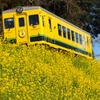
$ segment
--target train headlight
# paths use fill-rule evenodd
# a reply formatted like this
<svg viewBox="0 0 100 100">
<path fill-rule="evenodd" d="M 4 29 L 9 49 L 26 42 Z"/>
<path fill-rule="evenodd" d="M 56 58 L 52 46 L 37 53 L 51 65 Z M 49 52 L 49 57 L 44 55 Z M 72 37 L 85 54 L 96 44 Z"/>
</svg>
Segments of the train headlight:
<svg viewBox="0 0 100 100">
<path fill-rule="evenodd" d="M 17 13 L 22 13 L 23 9 L 23 7 L 22 6 L 18 6 L 16 10 Z"/>
</svg>

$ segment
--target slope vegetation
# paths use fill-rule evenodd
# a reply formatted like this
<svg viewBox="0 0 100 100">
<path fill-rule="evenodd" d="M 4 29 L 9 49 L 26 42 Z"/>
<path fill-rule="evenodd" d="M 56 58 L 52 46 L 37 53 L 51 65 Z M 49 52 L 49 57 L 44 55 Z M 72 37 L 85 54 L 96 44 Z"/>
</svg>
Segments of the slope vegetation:
<svg viewBox="0 0 100 100">
<path fill-rule="evenodd" d="M 9 44 L 2 44 L 0 41 L 0 100 L 100 100 L 100 62 L 96 60 L 91 60 L 84 58 L 79 57 L 75 57 L 71 54 L 66 56 L 61 52 L 56 51 L 52 52 L 47 46 L 46 50 L 44 47 L 40 46 L 28 46 L 28 47 L 24 45 L 20 46 L 17 46 Z"/>
</svg>

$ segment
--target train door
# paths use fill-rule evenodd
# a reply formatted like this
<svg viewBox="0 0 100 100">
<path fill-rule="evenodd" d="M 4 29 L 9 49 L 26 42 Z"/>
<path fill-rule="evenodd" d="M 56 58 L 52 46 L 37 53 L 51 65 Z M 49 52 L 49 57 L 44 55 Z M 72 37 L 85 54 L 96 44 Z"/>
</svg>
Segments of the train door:
<svg viewBox="0 0 100 100">
<path fill-rule="evenodd" d="M 28 26 L 27 21 L 27 16 L 23 14 L 19 15 L 21 14 L 19 14 L 15 16 L 15 20 L 16 32 L 16 36 L 17 44 L 24 44 L 28 43 L 28 31 L 27 24 Z"/>
<path fill-rule="evenodd" d="M 54 22 L 52 18 L 48 17 L 48 22 L 47 20 L 48 26 L 47 38 L 47 42 L 54 43 Z"/>
</svg>

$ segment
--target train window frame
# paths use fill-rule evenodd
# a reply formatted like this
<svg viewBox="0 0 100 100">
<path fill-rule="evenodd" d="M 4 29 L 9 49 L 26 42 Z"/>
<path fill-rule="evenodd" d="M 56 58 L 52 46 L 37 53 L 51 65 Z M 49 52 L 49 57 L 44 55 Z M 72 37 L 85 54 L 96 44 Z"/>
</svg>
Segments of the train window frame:
<svg viewBox="0 0 100 100">
<path fill-rule="evenodd" d="M 69 41 L 71 39 L 70 34 L 70 30 L 71 29 L 67 28 L 68 37 Z"/>
<path fill-rule="evenodd" d="M 14 18 L 12 17 L 8 18 L 5 18 L 4 21 L 4 25 L 5 29 L 15 28 L 14 27 Z M 7 22 L 8 20 L 9 22 L 10 23 Z M 12 20 L 12 24 L 11 22 Z"/>
<path fill-rule="evenodd" d="M 39 25 L 39 15 L 37 14 L 31 14 L 33 15 L 29 15 L 29 24 L 30 26 Z M 34 20 L 33 21 L 33 19 L 34 19 Z"/>
<path fill-rule="evenodd" d="M 76 43 L 79 43 L 79 34 L 76 32 L 75 31 Z"/>
<path fill-rule="evenodd" d="M 63 37 L 66 38 L 66 27 L 62 26 L 63 33 Z"/>
<path fill-rule="evenodd" d="M 75 41 L 75 35 L 73 30 L 71 30 L 72 41 Z"/>
<path fill-rule="evenodd" d="M 79 34 L 79 39 L 81 46 L 82 44 L 82 36 L 83 35 Z"/>
<path fill-rule="evenodd" d="M 19 27 L 24 27 L 25 25 L 24 17 L 21 17 L 18 19 L 19 23 Z"/>
<path fill-rule="evenodd" d="M 52 32 L 52 25 L 51 18 L 48 18 L 49 26 L 50 32 Z"/>
<path fill-rule="evenodd" d="M 58 32 L 59 36 L 62 36 L 62 27 L 59 23 L 58 25 Z"/>
</svg>

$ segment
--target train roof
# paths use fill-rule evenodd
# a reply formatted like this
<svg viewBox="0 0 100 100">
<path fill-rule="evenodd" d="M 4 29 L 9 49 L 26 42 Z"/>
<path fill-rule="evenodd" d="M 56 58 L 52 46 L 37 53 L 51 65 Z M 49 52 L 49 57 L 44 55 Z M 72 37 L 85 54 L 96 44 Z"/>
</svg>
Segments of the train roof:
<svg viewBox="0 0 100 100">
<path fill-rule="evenodd" d="M 25 6 L 24 5 L 23 10 L 27 10 L 40 9 L 44 9 L 42 7 L 38 6 Z M 17 7 L 15 8 L 13 8 L 3 11 L 2 14 L 12 12 L 16 12 Z"/>
<path fill-rule="evenodd" d="M 37 9 L 41 9 L 46 12 L 49 13 L 54 16 L 65 22 L 66 22 L 71 25 L 77 28 L 82 31 L 83 31 L 88 34 L 91 35 L 90 33 L 78 27 L 64 19 L 58 16 L 47 10 L 39 6 L 25 6 L 24 5 L 23 10 L 30 10 Z M 2 14 L 8 13 L 11 12 L 16 12 L 17 7 L 15 8 L 9 9 L 2 12 Z"/>
</svg>

